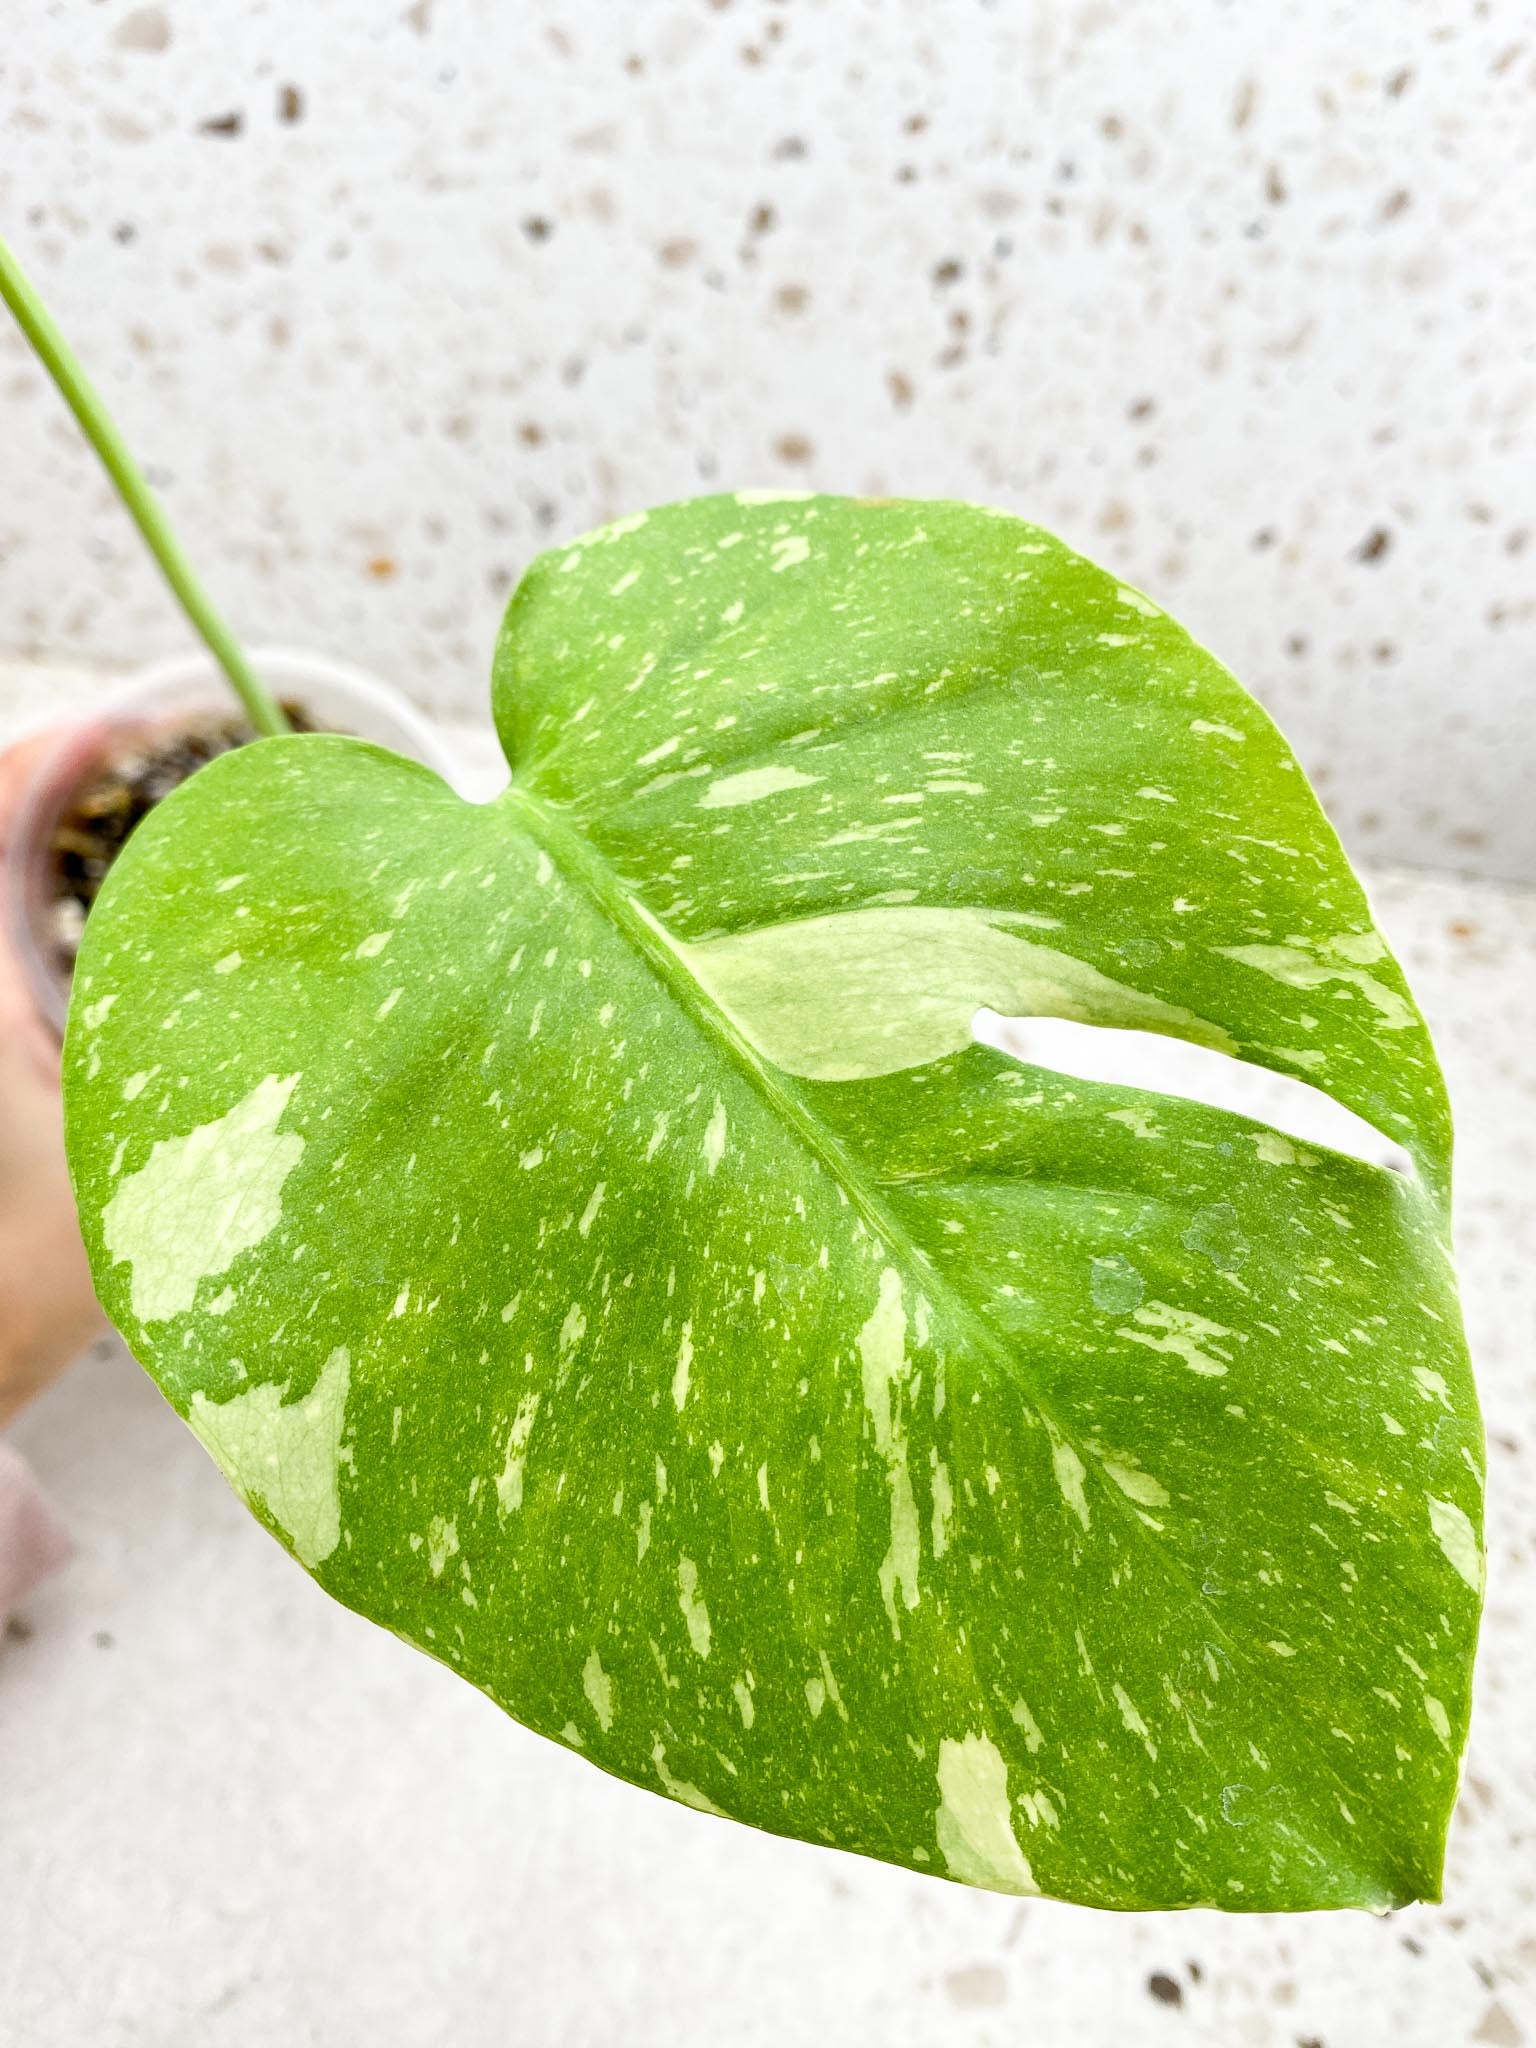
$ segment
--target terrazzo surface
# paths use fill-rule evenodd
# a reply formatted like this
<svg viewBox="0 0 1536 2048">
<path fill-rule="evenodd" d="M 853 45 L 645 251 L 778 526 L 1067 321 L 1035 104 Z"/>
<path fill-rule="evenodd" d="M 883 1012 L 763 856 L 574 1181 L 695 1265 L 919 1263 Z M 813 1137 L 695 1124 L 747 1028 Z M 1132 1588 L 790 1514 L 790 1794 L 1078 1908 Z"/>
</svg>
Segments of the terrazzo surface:
<svg viewBox="0 0 1536 2048">
<path fill-rule="evenodd" d="M 1489 1436 L 1489 1595 L 1469 1762 L 1451 1839 L 1444 1904 L 1394 1914 L 1228 1919 L 1206 1912 L 1123 1917 L 985 1895 L 727 1825 L 627 1787 L 520 1729 L 451 1675 L 327 1600 L 240 1508 L 198 1446 L 115 1342 L 106 1342 L 18 1421 L 13 1433 L 71 1523 L 80 1553 L 0 1646 L 0 2042 L 6 2048 L 239 2048 L 253 2042 L 413 2044 L 798 2048 L 832 2039 L 888 2048 L 1204 2044 L 1211 2048 L 1513 2048 L 1536 2039 L 1536 1783 L 1528 1707 L 1536 1685 L 1536 1247 L 1536 893 L 1378 868 L 1374 899 L 1437 1034 L 1458 1115 L 1460 1260 Z M 14 669 L 0 683 L 11 707 L 90 695 L 85 674 L 29 688 Z"/>
<path fill-rule="evenodd" d="M 1526 788 L 1536 736 L 1536 357 L 1531 344 L 1536 204 L 1536 43 L 1520 0 L 1295 0 L 1283 10 L 1199 0 L 1018 5 L 998 0 L 663 0 L 641 9 L 601 0 L 340 0 L 191 5 L 191 0 L 58 0 L 16 11 L 0 49 L 0 216 L 97 375 L 219 594 L 249 640 L 315 642 L 381 671 L 442 712 L 477 714 L 505 592 L 539 546 L 648 503 L 734 483 L 961 496 L 1024 512 L 1154 593 L 1275 709 L 1356 853 L 1536 880 L 1536 812 Z M 0 330 L 5 492 L 0 508 L 0 648 L 143 660 L 168 643 L 164 598 L 106 487 L 14 333 Z"/>
</svg>

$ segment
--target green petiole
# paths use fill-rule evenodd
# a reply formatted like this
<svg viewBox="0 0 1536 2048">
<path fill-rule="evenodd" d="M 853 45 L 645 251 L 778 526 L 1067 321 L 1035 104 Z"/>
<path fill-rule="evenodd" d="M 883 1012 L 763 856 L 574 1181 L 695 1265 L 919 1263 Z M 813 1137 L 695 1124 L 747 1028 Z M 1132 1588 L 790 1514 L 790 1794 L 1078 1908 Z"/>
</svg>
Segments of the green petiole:
<svg viewBox="0 0 1536 2048">
<path fill-rule="evenodd" d="M 224 671 L 258 735 L 282 734 L 291 729 L 284 713 L 251 666 L 240 645 L 203 590 L 142 473 L 107 410 L 4 239 L 0 237 L 0 293 L 103 464 L 178 601 Z"/>
</svg>

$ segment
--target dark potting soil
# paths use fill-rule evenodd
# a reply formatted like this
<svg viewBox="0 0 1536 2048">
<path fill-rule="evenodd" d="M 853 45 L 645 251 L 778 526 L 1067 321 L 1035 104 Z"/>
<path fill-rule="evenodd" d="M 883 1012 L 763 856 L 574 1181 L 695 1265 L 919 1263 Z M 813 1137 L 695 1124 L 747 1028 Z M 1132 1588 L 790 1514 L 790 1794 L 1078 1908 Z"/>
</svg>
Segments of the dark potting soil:
<svg viewBox="0 0 1536 2048">
<path fill-rule="evenodd" d="M 63 978 L 70 976 L 89 910 L 113 861 L 143 818 L 175 788 L 215 757 L 256 739 L 255 730 L 237 713 L 202 717 L 155 740 L 127 743 L 94 780 L 82 785 L 60 817 L 49 844 L 51 895 L 49 933 Z M 295 732 L 313 732 L 320 728 L 302 705 L 285 701 L 281 706 Z"/>
</svg>

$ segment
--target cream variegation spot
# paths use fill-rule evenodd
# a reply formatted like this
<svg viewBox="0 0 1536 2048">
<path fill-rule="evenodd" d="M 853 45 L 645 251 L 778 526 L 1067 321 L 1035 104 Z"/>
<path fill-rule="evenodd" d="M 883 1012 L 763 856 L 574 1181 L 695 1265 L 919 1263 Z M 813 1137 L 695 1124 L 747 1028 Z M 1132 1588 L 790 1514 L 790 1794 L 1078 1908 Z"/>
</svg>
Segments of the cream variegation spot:
<svg viewBox="0 0 1536 2048">
<path fill-rule="evenodd" d="M 1169 1033 L 1221 1051 L 1236 1052 L 1228 1033 L 1189 1012 L 1110 977 L 1073 955 L 1020 936 L 1021 919 L 980 909 L 879 906 L 777 924 L 680 948 L 687 965 L 760 1053 L 791 1074 L 828 1081 L 866 1079 L 929 1063 L 970 1045 L 979 1009 Z"/>
<path fill-rule="evenodd" d="M 192 1307 L 200 1281 L 225 1273 L 239 1255 L 260 1245 L 280 1221 L 282 1189 L 305 1149 L 304 1137 L 277 1128 L 300 1077 L 268 1075 L 224 1115 L 175 1138 L 155 1141 L 145 1166 L 123 1178 L 101 1213 L 104 1242 L 113 1259 L 131 1263 L 131 1303 L 136 1318 L 145 1323 L 167 1319 Z"/>
<path fill-rule="evenodd" d="M 1428 1500 L 1429 1521 L 1436 1541 L 1450 1565 L 1474 1593 L 1482 1595 L 1484 1570 L 1482 1554 L 1476 1534 L 1466 1513 L 1456 1504 L 1431 1496 Z"/>
<path fill-rule="evenodd" d="M 906 1352 L 907 1320 L 901 1276 L 894 1268 L 886 1268 L 880 1276 L 878 1299 L 858 1338 L 864 1401 L 877 1451 L 884 1465 L 890 1494 L 890 1543 L 878 1572 L 881 1591 L 894 1636 L 901 1635 L 897 1601 L 909 1611 L 919 1603 L 920 1526 L 909 1464 L 907 1424 L 904 1405 L 911 1368 Z"/>
<path fill-rule="evenodd" d="M 235 1489 L 250 1504 L 262 1508 L 282 1532 L 299 1561 L 313 1570 L 334 1552 L 341 1537 L 339 1489 L 343 1434 L 350 1377 L 350 1358 L 346 1346 L 333 1350 L 308 1392 L 291 1400 L 287 1384 L 263 1383 L 220 1403 L 194 1392 L 186 1420 Z"/>
<path fill-rule="evenodd" d="M 732 809 L 755 803 L 785 791 L 813 785 L 819 778 L 804 773 L 787 764 L 778 763 L 719 778 L 708 785 L 699 801 L 699 807 L 704 810 Z"/>
<path fill-rule="evenodd" d="M 1376 960 L 1385 949 L 1376 935 L 1347 935 L 1334 942 L 1332 950 L 1343 958 L 1328 958 L 1290 945 L 1254 944 L 1220 948 L 1222 955 L 1300 991 L 1315 991 L 1335 982 L 1355 989 L 1376 1012 L 1386 1030 L 1405 1030 L 1415 1021 L 1411 1007 L 1398 992 L 1354 962 Z"/>
<path fill-rule="evenodd" d="M 938 1782 L 941 1797 L 936 1816 L 937 1842 L 950 1876 L 967 1884 L 993 1890 L 1028 1895 L 1039 1891 L 1031 1867 L 1014 1833 L 1006 1762 L 986 1733 L 971 1733 L 958 1740 L 946 1739 L 939 1744 Z"/>
</svg>

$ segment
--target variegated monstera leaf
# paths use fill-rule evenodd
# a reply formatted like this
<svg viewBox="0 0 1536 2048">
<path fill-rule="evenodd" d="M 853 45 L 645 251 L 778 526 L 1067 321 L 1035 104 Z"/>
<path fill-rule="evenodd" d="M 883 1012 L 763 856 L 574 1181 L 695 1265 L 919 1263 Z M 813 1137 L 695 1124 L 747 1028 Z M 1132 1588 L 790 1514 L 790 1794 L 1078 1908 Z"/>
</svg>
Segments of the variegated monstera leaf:
<svg viewBox="0 0 1536 2048">
<path fill-rule="evenodd" d="M 1327 823 L 1268 718 L 1158 607 L 1019 520 L 962 506 L 742 493 L 627 518 L 535 562 L 510 603 L 494 683 L 512 785 L 481 807 L 373 745 L 311 736 L 258 743 L 197 774 L 134 838 L 90 920 L 66 1051 L 72 1164 L 101 1298 L 135 1351 L 259 1517 L 328 1591 L 453 1666 L 531 1728 L 692 1807 L 978 1885 L 1113 1906 L 1382 1907 L 1436 1893 L 1464 1735 L 1480 1587 L 1480 1432 L 1448 1256 L 1449 1118 L 1429 1038 Z M 978 1007 L 1166 1033 L 1308 1080 L 1408 1148 L 1407 1176 L 1297 1143 L 1230 1112 L 1027 1067 L 972 1040 Z"/>
</svg>

